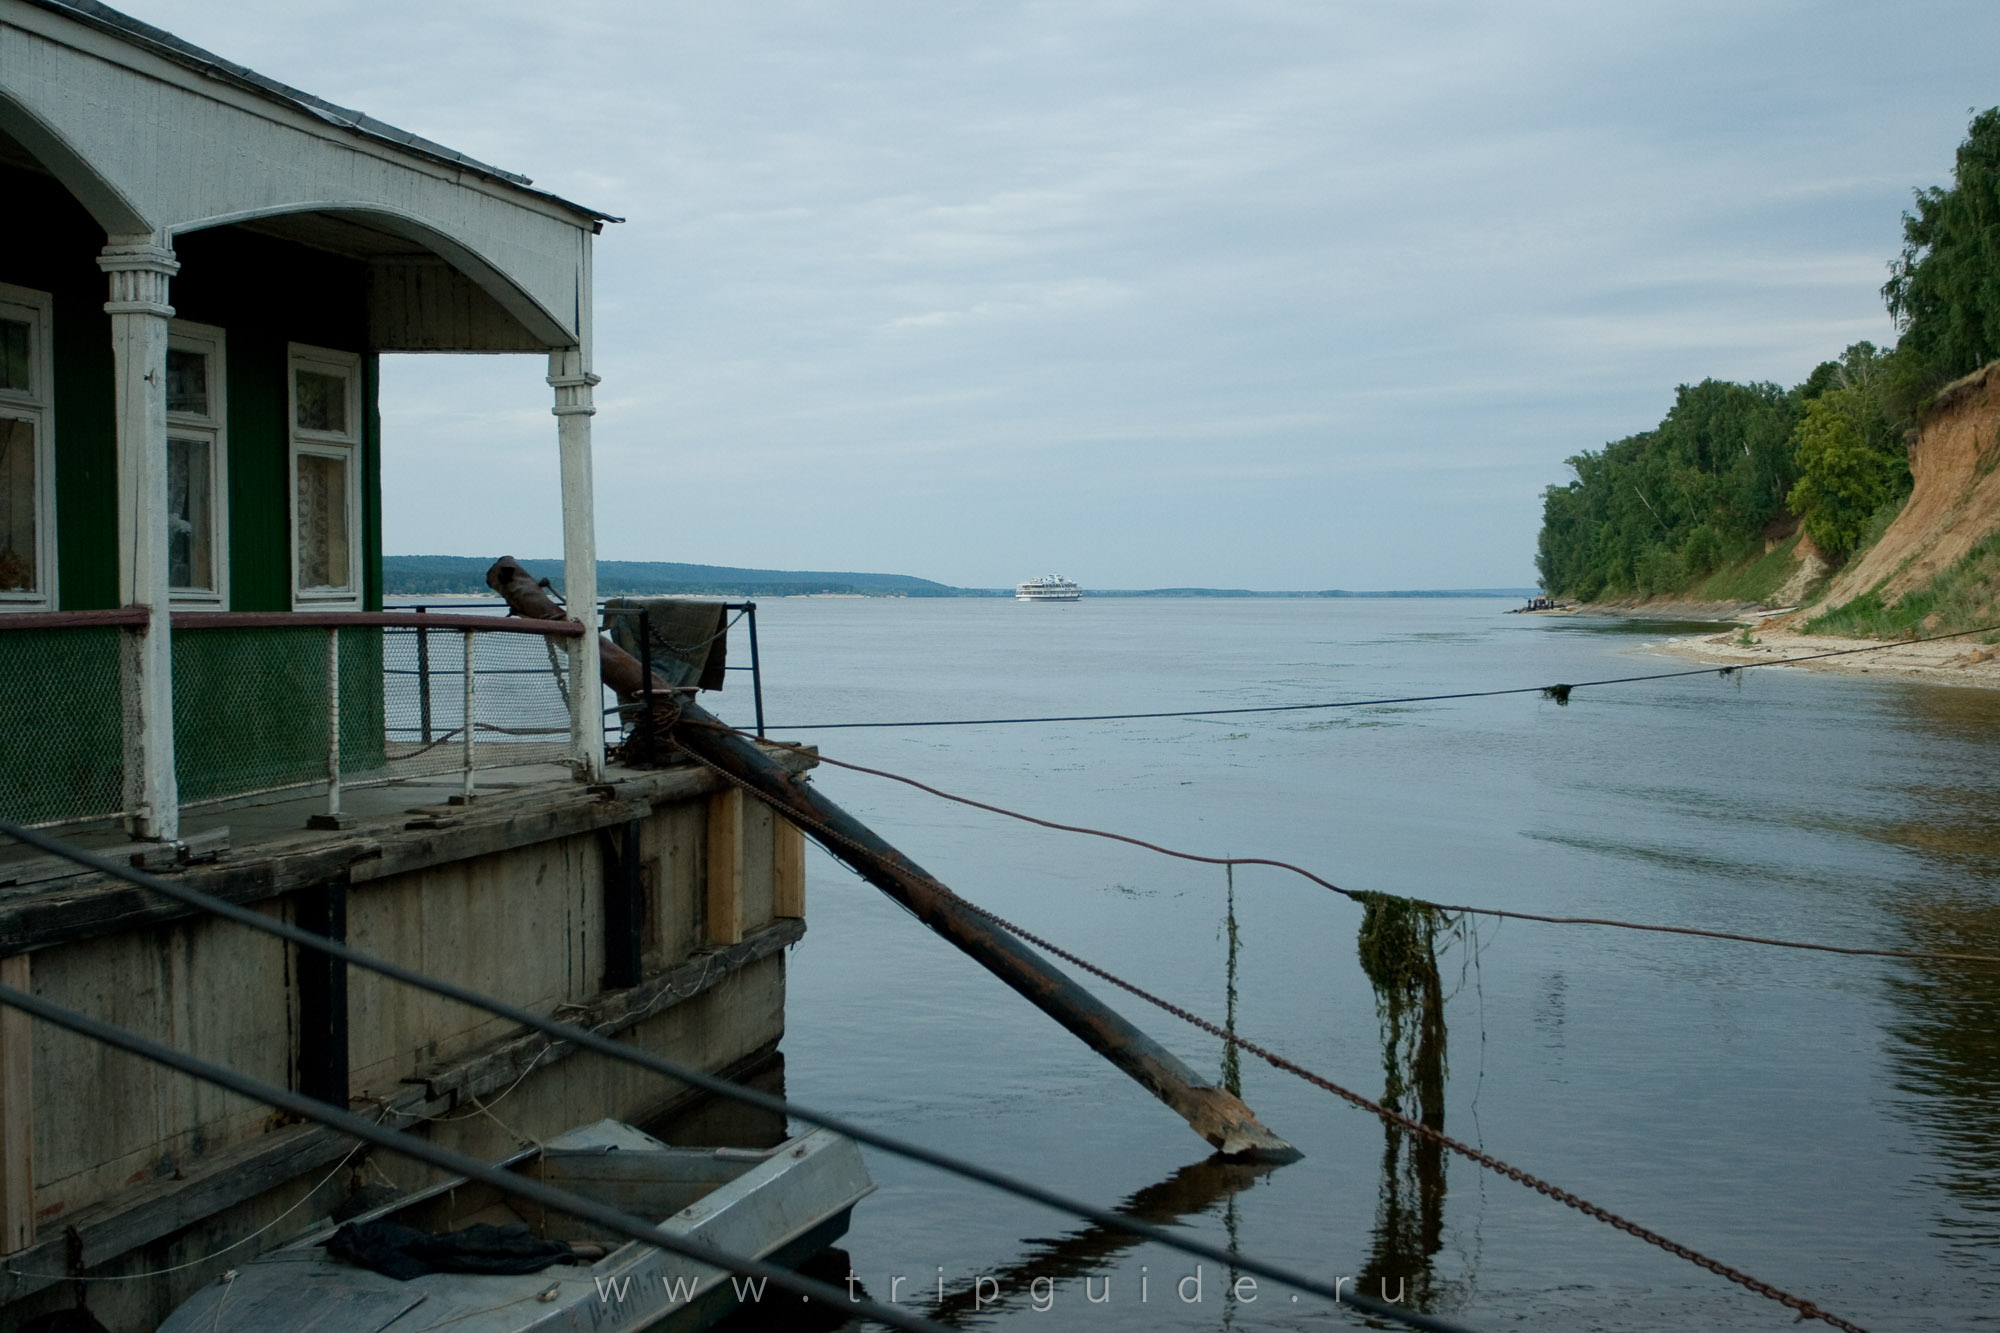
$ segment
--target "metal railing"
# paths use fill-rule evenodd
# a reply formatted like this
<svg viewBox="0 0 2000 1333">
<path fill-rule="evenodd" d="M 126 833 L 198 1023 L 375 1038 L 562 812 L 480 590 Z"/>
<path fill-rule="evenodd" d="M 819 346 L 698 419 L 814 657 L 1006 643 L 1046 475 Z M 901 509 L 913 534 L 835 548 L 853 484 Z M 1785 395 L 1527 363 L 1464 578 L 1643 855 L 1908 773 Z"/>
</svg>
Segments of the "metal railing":
<svg viewBox="0 0 2000 1333">
<path fill-rule="evenodd" d="M 343 790 L 455 776 L 460 800 L 473 796 L 485 771 L 568 761 L 572 756 L 570 677 L 576 623 L 479 614 L 435 614 L 421 604 L 408 612 L 174 612 L 172 647 L 174 776 L 183 810 L 322 786 L 328 816 L 340 816 Z M 129 817 L 138 805 L 127 768 L 128 740 L 136 720 L 136 650 L 150 619 L 144 607 L 114 610 L 0 615 L 0 815 L 35 828 Z M 749 662 L 723 669 L 749 673 L 756 732 L 765 732 L 756 602 L 722 602 L 722 636 L 743 625 Z M 631 733 L 656 703 L 650 691 L 634 704 L 603 700 L 608 740 Z M 607 611 L 607 615 L 638 614 L 642 662 L 652 680 L 651 627 L 646 611 Z"/>
<path fill-rule="evenodd" d="M 418 612 L 258 616 L 202 614 L 175 617 L 176 767 L 183 808 L 324 783 L 329 816 L 339 818 L 343 791 L 420 779 L 457 776 L 458 800 L 473 798 L 482 771 L 563 762 L 570 757 L 569 649 L 557 641 L 578 636 L 576 624 L 475 615 L 435 615 Z M 200 652 L 221 656 L 242 693 L 218 713 L 184 683 L 183 662 Z M 211 722 L 240 755 L 247 740 L 249 754 L 219 763 L 203 763 L 203 741 Z M 275 709 L 289 715 L 282 728 L 258 726 Z M 239 641 L 217 655 L 214 640 L 227 637 Z"/>
<path fill-rule="evenodd" d="M 538 628 L 568 624 L 495 617 L 433 616 L 421 605 L 408 618 L 413 622 L 384 629 L 384 779 L 459 772 L 470 796 L 478 769 L 562 761 L 570 756 L 570 659 L 560 631 Z"/>
<path fill-rule="evenodd" d="M 615 703 L 605 709 L 607 744 L 637 735 L 651 737 L 655 731 L 645 724 L 652 718 L 659 697 L 654 688 L 656 662 L 654 656 L 655 637 L 650 613 L 643 605 L 632 607 L 600 606 L 601 618 L 608 628 L 617 616 L 636 618 L 635 638 L 643 685 L 636 702 Z M 765 718 L 755 601 L 720 602 L 720 610 L 729 617 L 714 638 L 724 638 L 739 624 L 744 625 L 750 661 L 745 665 L 724 665 L 725 672 L 749 672 L 751 680 L 755 733 L 761 739 L 765 734 Z M 684 647 L 681 656 L 697 648 L 706 648 L 706 643 Z"/>
<path fill-rule="evenodd" d="M 339 817 L 343 790 L 455 774 L 460 798 L 473 796 L 482 772 L 571 759 L 570 652 L 581 628 L 573 622 L 426 613 L 260 613 L 175 612 L 172 642 L 174 773 L 182 809 L 319 786 L 326 792 L 326 814 Z M 150 619 L 140 607 L 118 611 L 0 616 L 0 814 L 32 826 L 52 826 L 128 816 L 135 807 L 125 763 L 134 714 L 136 646 Z"/>
</svg>

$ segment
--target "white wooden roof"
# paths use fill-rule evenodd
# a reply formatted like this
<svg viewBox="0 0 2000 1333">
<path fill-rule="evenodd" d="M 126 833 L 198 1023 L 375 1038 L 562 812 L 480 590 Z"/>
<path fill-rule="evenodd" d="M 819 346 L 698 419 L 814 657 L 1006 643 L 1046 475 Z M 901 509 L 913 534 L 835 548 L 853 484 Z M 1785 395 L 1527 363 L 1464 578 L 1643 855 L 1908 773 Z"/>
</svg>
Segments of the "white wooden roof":
<svg viewBox="0 0 2000 1333">
<path fill-rule="evenodd" d="M 226 224 L 240 224 L 367 261 L 374 272 L 371 324 L 376 350 L 531 350 L 576 345 L 588 327 L 591 237 L 611 216 L 534 188 L 529 180 L 265 78 L 91 0 L 0 0 L 0 155 L 28 158 L 62 182 L 114 239 L 171 245 L 174 236 Z"/>
</svg>

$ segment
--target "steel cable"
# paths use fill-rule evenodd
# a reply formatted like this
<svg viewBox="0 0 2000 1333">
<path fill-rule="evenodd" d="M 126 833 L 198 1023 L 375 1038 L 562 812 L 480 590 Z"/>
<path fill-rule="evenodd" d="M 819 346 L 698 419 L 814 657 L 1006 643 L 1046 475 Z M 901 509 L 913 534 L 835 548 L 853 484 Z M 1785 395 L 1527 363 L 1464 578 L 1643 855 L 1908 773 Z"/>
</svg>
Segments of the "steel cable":
<svg viewBox="0 0 2000 1333">
<path fill-rule="evenodd" d="M 1755 668 L 1786 666 L 1959 638 L 1971 635 L 2000 632 L 1998 625 L 1781 659 L 1567 683 L 1424 695 L 1290 704 L 1144 712 L 882 722 L 871 721 L 806 724 L 770 724 L 766 730 L 810 731 L 837 729 L 941 727 L 1160 719 L 1327 710 L 1539 694 L 1564 704 L 1573 690 L 1711 675 L 1726 676 Z"/>
<path fill-rule="evenodd" d="M 1439 1333 L 1466 1333 L 1461 1325 L 1408 1310 L 1275 1265 L 1092 1205 L 1006 1174 L 741 1085 L 631 1045 L 362 952 L 226 900 L 95 855 L 43 833 L 0 818 L 0 834 L 205 912 L 428 992 L 507 1019 L 533 1031 L 746 1105 L 826 1128 L 861 1143 L 1199 1258 L 1228 1266 L 1361 1311 Z"/>
<path fill-rule="evenodd" d="M 1130 982 L 968 900 L 928 874 L 920 876 L 929 888 L 996 926 L 1171 1015 L 1223 1041 L 1414 1134 L 1561 1203 L 1793 1310 L 1802 1319 L 1815 1319 L 1848 1333 L 1866 1333 L 1865 1329 L 1784 1290 L 1631 1221 L 1614 1212 L 1342 1086 Z M 792 809 L 781 806 L 753 786 L 692 750 L 681 747 L 697 763 L 772 807 L 784 818 L 801 823 L 824 842 L 836 843 L 871 861 L 879 859 L 861 844 Z M 896 867 L 902 873 L 916 875 L 907 865 Z"/>
<path fill-rule="evenodd" d="M 1348 889 L 1294 863 L 1264 857 L 1217 857 L 1175 850 L 1127 834 L 1054 821 L 949 792 L 902 774 L 832 758 L 811 747 L 763 738 L 756 743 L 811 755 L 817 762 L 898 782 L 942 799 L 1040 827 L 1124 843 L 1176 859 L 1221 866 L 1261 866 L 1287 870 L 1337 894 L 1358 902 L 1371 896 L 1396 898 L 1439 911 L 1565 925 L 1589 925 L 1647 932 L 1683 935 L 1806 951 L 1927 961 L 1948 961 L 2000 964 L 2000 956 L 1993 955 L 1883 949 L 1813 943 L 1702 928 L 1626 921 L 1621 919 L 1546 915 L 1507 909 L 1437 903 L 1423 898 Z M 745 739 L 756 739 L 736 728 L 722 727 Z M 715 725 L 682 720 L 681 725 Z"/>
</svg>

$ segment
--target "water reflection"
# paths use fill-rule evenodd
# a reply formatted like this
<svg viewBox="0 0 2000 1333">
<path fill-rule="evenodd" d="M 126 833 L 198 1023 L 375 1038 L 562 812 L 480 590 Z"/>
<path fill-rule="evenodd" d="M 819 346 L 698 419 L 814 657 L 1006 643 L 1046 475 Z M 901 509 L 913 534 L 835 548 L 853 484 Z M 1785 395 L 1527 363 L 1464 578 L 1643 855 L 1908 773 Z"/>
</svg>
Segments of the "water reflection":
<svg viewBox="0 0 2000 1333">
<path fill-rule="evenodd" d="M 1435 1130 L 1444 1130 L 1447 1032 L 1444 995 L 1438 967 L 1439 950 L 1463 932 L 1463 922 L 1402 899 L 1372 896 L 1366 902 L 1357 944 L 1361 962 L 1376 990 L 1384 1072 L 1383 1105 Z M 1361 1292 L 1430 1312 L 1439 1297 L 1433 1262 L 1443 1244 L 1447 1170 L 1442 1146 L 1385 1120 L 1378 1204 L 1369 1252 L 1356 1284 Z"/>
<path fill-rule="evenodd" d="M 990 1272 L 997 1281 L 998 1299 L 989 1286 L 983 1307 L 976 1310 L 973 1289 L 947 1288 L 945 1299 L 924 1313 L 939 1322 L 954 1325 L 994 1317 L 1012 1307 L 1028 1307 L 1032 1283 L 1045 1278 L 1057 1283 L 1086 1279 L 1085 1297 L 1107 1295 L 1111 1269 L 1118 1258 L 1145 1242 L 1117 1228 L 1094 1224 L 1050 1238 L 1029 1239 L 1019 1260 Z M 1282 1164 L 1231 1159 L 1218 1155 L 1180 1168 L 1174 1174 L 1129 1196 L 1112 1211 L 1157 1226 L 1173 1226 L 1226 1203 L 1224 1222 L 1229 1245 L 1234 1248 L 1234 1197 Z"/>
<path fill-rule="evenodd" d="M 1912 688 L 1892 694 L 1902 724 L 1920 748 L 1922 780 L 1898 783 L 1905 800 L 1898 814 L 1865 830 L 1873 839 L 1913 852 L 1919 865 L 1885 896 L 1885 906 L 1902 929 L 1901 947 L 1936 952 L 2000 953 L 2000 787 L 1993 762 L 1994 738 L 2000 734 L 2000 692 L 1964 689 Z M 1933 1181 L 1957 1207 L 1942 1210 L 1934 1232 L 1961 1261 L 1975 1256 L 1983 1269 L 2000 1239 L 2000 966 L 1937 961 L 1891 965 L 1885 982 L 1898 1014 L 1888 1025 L 1895 1088 L 1906 1098 L 1897 1108 L 1928 1141 L 1937 1166 Z"/>
<path fill-rule="evenodd" d="M 1359 1272 L 1358 1291 L 1431 1313 L 1438 1307 L 1441 1291 L 1434 1272 L 1434 1260 L 1443 1245 L 1446 1166 L 1442 1145 L 1392 1125 L 1385 1125 L 1380 1191 L 1369 1253 Z"/>
<path fill-rule="evenodd" d="M 1235 904 L 1233 866 L 1225 866 L 1227 890 L 1224 930 L 1226 941 L 1226 959 L 1225 1030 L 1230 1037 L 1236 1037 L 1238 990 L 1237 982 L 1240 940 Z M 1222 1085 L 1229 1094 L 1241 1098 L 1240 1050 L 1233 1042 L 1225 1041 L 1222 1052 Z"/>
<path fill-rule="evenodd" d="M 927 1316 L 947 1325 L 967 1325 L 1031 1303 L 1034 1283 L 1045 1279 L 1054 1284 L 1089 1278 L 1086 1294 L 1104 1295 L 1117 1259 L 1145 1242 L 1116 1228 L 1094 1224 L 1050 1238 L 1028 1239 L 1021 1257 L 1005 1267 L 983 1271 L 998 1287 L 986 1286 L 983 1304 L 975 1304 L 975 1290 L 954 1281 Z M 1127 1197 L 1112 1211 L 1155 1226 L 1174 1226 L 1222 1206 L 1227 1249 L 1236 1249 L 1237 1214 L 1235 1197 L 1283 1163 L 1240 1161 L 1217 1156 L 1182 1167 L 1170 1176 Z M 676 1146 L 773 1147 L 788 1136 L 784 1117 L 719 1097 L 702 1096 L 646 1123 L 647 1131 Z M 877 1326 L 816 1304 L 794 1309 L 789 1304 L 743 1311 L 718 1324 L 718 1333 L 832 1333 Z M 742 1083 L 773 1096 L 785 1096 L 784 1055 L 775 1051 L 734 1074 Z M 800 1267 L 801 1272 L 842 1287 L 851 1271 L 847 1251 L 834 1247 Z M 1240 943 L 1234 930 L 1233 884 L 1228 918 L 1232 964 Z M 1237 1275 L 1232 1269 L 1221 1289 L 1231 1289 Z M 859 1294 L 881 1296 L 856 1283 Z M 1225 1327 L 1233 1316 L 1225 1304 Z"/>
<path fill-rule="evenodd" d="M 982 1303 L 973 1289 L 950 1289 L 928 1314 L 939 1322 L 956 1325 L 1032 1302 L 1037 1283 L 1045 1293 L 1064 1281 L 1084 1280 L 1083 1299 L 1108 1298 L 1114 1261 L 1144 1242 L 1128 1233 L 1096 1224 L 1049 1239 L 1030 1240 L 1021 1259 L 990 1274 L 994 1281 Z M 1236 1196 L 1280 1164 L 1237 1161 L 1219 1155 L 1184 1167 L 1159 1183 L 1131 1195 L 1113 1211 L 1153 1225 L 1173 1225 L 1223 1204 L 1222 1221 L 1228 1249 L 1235 1252 L 1238 1218 Z M 1233 867 L 1225 867 L 1225 911 L 1221 931 L 1225 944 L 1225 1032 L 1235 1035 L 1238 1009 L 1238 971 L 1242 945 L 1236 908 Z M 1241 1096 L 1240 1053 L 1234 1044 L 1224 1041 L 1221 1056 L 1221 1084 L 1231 1095 Z M 1224 1303 L 1223 1327 L 1233 1324 L 1233 1303 Z M 1232 1290 L 1237 1273 L 1231 1269 L 1221 1289 Z"/>
<path fill-rule="evenodd" d="M 1558 618 L 1546 622 L 1547 628 L 1557 632 L 1578 632 L 1602 635 L 1627 635 L 1661 637 L 1728 634 L 1738 629 L 1737 622 L 1669 620 L 1655 620 L 1607 615 Z"/>
</svg>

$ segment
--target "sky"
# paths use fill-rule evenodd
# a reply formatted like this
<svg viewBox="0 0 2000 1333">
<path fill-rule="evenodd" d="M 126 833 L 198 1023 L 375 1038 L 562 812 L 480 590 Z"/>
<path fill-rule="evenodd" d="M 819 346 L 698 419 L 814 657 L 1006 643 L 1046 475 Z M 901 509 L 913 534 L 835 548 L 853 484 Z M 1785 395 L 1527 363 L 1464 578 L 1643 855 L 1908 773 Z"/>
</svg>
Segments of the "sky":
<svg viewBox="0 0 2000 1333">
<path fill-rule="evenodd" d="M 1973 110 L 2000 102 L 2000 7 L 1987 3 L 1336 3 L 1332 0 L 845 0 L 566 0 L 561 6 L 506 0 L 124 0 L 127 12 L 261 72 L 534 179 L 538 186 L 625 218 L 596 241 L 597 531 L 602 558 L 900 573 L 993 588 L 1052 571 L 1101 587 L 1428 588 L 1531 585 L 1542 488 L 1569 479 L 1564 459 L 1657 424 L 1679 384 L 1714 378 L 1794 384 L 1854 340 L 1895 341 L 1879 295 L 1914 187 L 1944 184 Z M 389 554 L 554 555 L 561 551 L 555 427 L 539 357 L 384 357 L 384 541 Z"/>
</svg>

